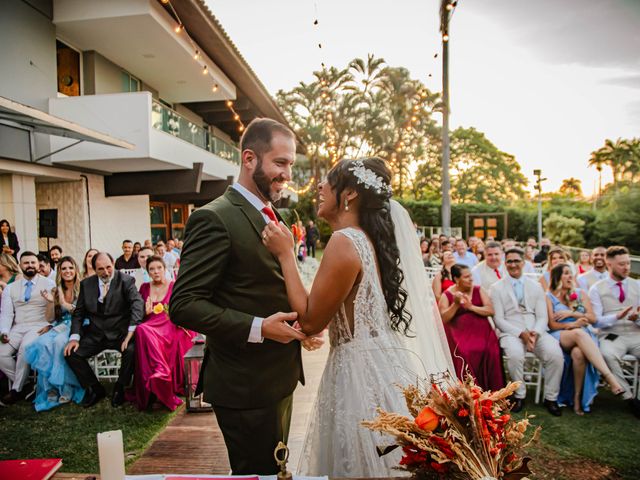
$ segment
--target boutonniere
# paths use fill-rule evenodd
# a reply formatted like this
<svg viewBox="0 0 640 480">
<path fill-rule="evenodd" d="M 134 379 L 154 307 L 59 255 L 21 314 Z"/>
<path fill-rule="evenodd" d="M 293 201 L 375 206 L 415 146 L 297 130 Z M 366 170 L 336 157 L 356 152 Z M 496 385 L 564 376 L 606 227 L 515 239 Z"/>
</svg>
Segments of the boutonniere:
<svg viewBox="0 0 640 480">
<path fill-rule="evenodd" d="M 160 314 L 164 312 L 164 313 L 168 314 L 169 312 L 169 308 L 167 304 L 159 303 L 157 303 L 153 308 L 153 310 L 152 310 L 154 314 Z"/>
</svg>

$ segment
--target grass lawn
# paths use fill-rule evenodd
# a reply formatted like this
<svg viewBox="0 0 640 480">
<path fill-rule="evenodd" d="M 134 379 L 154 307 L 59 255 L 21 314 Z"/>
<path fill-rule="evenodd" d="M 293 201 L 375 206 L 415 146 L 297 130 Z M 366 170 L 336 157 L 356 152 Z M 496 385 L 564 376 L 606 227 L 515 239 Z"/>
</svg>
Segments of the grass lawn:
<svg viewBox="0 0 640 480">
<path fill-rule="evenodd" d="M 640 444 L 640 420 L 633 416 L 624 403 L 602 388 L 592 407 L 592 412 L 582 417 L 576 416 L 570 408 L 564 408 L 562 417 L 552 417 L 542 405 L 535 405 L 532 400 L 534 392 L 528 391 L 526 409 L 528 414 L 533 414 L 532 425 L 542 425 L 541 440 L 530 452 L 535 462 L 532 467 L 536 474 L 531 478 L 540 479 L 609 479 L 620 478 L 632 480 L 640 479 L 640 454 L 638 448 Z M 515 416 L 521 417 L 522 413 Z"/>
<path fill-rule="evenodd" d="M 100 432 L 119 429 L 123 430 L 125 457 L 128 465 L 140 455 L 155 436 L 162 430 L 175 414 L 166 410 L 147 412 L 140 412 L 130 403 L 118 408 L 112 408 L 108 397 L 89 409 L 73 404 L 64 405 L 47 412 L 35 412 L 32 405 L 24 401 L 10 407 L 0 409 L 0 460 L 26 458 L 63 458 L 62 472 L 99 472 L 96 434 Z"/>
</svg>

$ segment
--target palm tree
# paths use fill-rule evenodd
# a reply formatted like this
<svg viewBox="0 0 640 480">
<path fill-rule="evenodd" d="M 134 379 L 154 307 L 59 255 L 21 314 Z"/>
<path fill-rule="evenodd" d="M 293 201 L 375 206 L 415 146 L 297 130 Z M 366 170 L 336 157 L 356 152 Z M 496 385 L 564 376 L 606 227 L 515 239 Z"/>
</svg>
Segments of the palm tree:
<svg viewBox="0 0 640 480">
<path fill-rule="evenodd" d="M 559 192 L 564 195 L 574 197 L 582 197 L 582 192 L 581 181 L 573 177 L 569 177 L 571 178 L 564 179 L 560 188 Z"/>
<path fill-rule="evenodd" d="M 595 166 L 600 171 L 603 165 L 609 166 L 612 170 L 614 181 L 614 185 L 622 181 L 626 174 L 630 175 L 633 179 L 640 171 L 640 156 L 638 153 L 638 147 L 635 147 L 636 139 L 630 141 L 625 139 L 618 138 L 615 142 L 609 139 L 605 139 L 605 145 L 592 153 L 589 162 L 589 166 Z"/>
</svg>

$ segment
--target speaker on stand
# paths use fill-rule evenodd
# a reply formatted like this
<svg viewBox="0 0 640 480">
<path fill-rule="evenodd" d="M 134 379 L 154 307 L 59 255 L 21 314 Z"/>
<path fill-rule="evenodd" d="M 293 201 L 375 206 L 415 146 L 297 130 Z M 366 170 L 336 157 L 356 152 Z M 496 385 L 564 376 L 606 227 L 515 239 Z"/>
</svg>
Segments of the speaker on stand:
<svg viewBox="0 0 640 480">
<path fill-rule="evenodd" d="M 39 209 L 39 238 L 47 238 L 47 251 L 49 251 L 49 242 L 50 238 L 57 238 L 58 228 L 58 209 Z"/>
</svg>

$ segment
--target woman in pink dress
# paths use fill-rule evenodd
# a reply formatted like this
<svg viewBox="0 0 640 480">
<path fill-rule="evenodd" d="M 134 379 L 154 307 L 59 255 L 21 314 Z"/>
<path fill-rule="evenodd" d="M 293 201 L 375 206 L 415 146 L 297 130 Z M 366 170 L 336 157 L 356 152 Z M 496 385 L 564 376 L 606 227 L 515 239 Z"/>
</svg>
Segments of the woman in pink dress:
<svg viewBox="0 0 640 480">
<path fill-rule="evenodd" d="M 473 377 L 478 385 L 485 390 L 499 390 L 505 386 L 499 343 L 498 339 L 488 319 L 494 312 L 490 297 L 478 286 L 474 286 L 472 275 L 468 267 L 459 263 L 451 267 L 451 274 L 455 285 L 444 292 L 439 303 L 439 307 L 457 375 L 461 380 L 468 371 Z"/>
<path fill-rule="evenodd" d="M 167 311 L 174 282 L 166 279 L 165 275 L 166 265 L 160 256 L 152 256 L 147 261 L 146 268 L 152 282 L 143 283 L 140 288 L 140 293 L 145 303 L 145 316 L 143 322 L 135 329 L 136 357 L 136 366 L 134 388 L 129 394 L 127 399 L 137 405 L 139 410 L 148 409 L 155 399 L 173 411 L 183 402 L 177 395 L 184 395 L 184 377 L 183 360 L 186 353 L 192 346 L 192 339 L 196 334 L 174 324 L 170 321 Z"/>
</svg>

